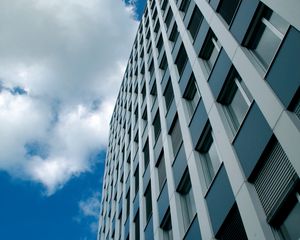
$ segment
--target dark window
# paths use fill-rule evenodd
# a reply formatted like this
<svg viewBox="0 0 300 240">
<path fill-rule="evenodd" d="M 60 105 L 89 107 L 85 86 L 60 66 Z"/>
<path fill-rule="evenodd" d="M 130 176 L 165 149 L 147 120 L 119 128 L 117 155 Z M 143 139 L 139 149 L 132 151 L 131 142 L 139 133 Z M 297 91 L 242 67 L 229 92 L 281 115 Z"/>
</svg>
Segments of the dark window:
<svg viewBox="0 0 300 240">
<path fill-rule="evenodd" d="M 277 14 L 267 7 L 261 3 L 261 6 L 252 25 L 245 43 L 246 46 L 251 49 L 257 60 L 261 63 L 262 67 L 266 70 L 270 65 L 284 37 L 288 29 L 289 25 L 286 21 Z"/>
<path fill-rule="evenodd" d="M 156 142 L 160 134 L 161 130 L 161 126 L 159 112 L 158 110 L 155 116 L 153 121 L 154 133 L 155 142 Z"/>
<path fill-rule="evenodd" d="M 180 183 L 177 191 L 180 195 L 181 206 L 181 210 L 184 226 L 184 230 L 187 231 L 196 213 L 196 210 L 194 197 L 192 191 L 191 183 L 189 173 L 187 168 L 184 174 Z"/>
<path fill-rule="evenodd" d="M 173 153 L 174 156 L 176 156 L 177 152 L 178 152 L 182 142 L 182 136 L 181 132 L 180 125 L 178 118 L 179 117 L 176 117 L 171 128 L 170 133 L 172 145 Z"/>
<path fill-rule="evenodd" d="M 164 12 L 168 3 L 168 0 L 163 0 L 161 9 L 162 9 Z"/>
<path fill-rule="evenodd" d="M 288 209 L 294 205 L 288 201 L 292 192 L 294 195 L 293 189 L 295 189 L 299 183 L 299 177 L 280 144 L 274 136 L 268 144 L 260 160 L 258 165 L 250 177 L 249 181 L 253 183 L 266 214 L 268 222 L 278 228 L 291 209 Z M 270 191 L 270 189 L 276 189 L 276 191 Z M 300 233 L 298 226 L 298 234 Z"/>
<path fill-rule="evenodd" d="M 151 97 L 152 101 L 152 106 L 153 106 L 157 98 L 157 91 L 156 84 L 155 82 L 150 92 Z"/>
<path fill-rule="evenodd" d="M 209 30 L 202 48 L 200 52 L 199 57 L 205 60 L 205 65 L 207 69 L 207 70 L 209 73 L 212 69 L 217 59 L 219 53 L 221 49 L 221 46 L 217 38 L 211 29 Z"/>
<path fill-rule="evenodd" d="M 190 117 L 192 117 L 197 106 L 199 100 L 201 96 L 196 80 L 193 73 L 192 73 L 183 96 L 187 101 L 187 105 Z"/>
<path fill-rule="evenodd" d="M 164 184 L 166 180 L 166 171 L 165 164 L 164 153 L 162 152 L 159 158 L 157 167 L 158 179 L 159 187 L 159 191 L 161 191 Z"/>
<path fill-rule="evenodd" d="M 163 228 L 164 234 L 164 240 L 173 240 L 172 225 L 171 220 L 171 216 L 170 209 L 168 209 L 166 214 L 161 225 L 162 230 Z"/>
<path fill-rule="evenodd" d="M 157 48 L 159 54 L 163 46 L 163 41 L 162 36 L 161 34 L 157 43 Z"/>
<path fill-rule="evenodd" d="M 130 212 L 130 187 L 129 189 L 126 196 L 126 220 L 129 216 Z"/>
<path fill-rule="evenodd" d="M 238 209 L 236 204 L 234 204 L 234 205 L 230 211 L 219 231 L 217 234 L 217 239 L 224 240 L 246 240 L 248 239 L 246 234 L 242 220 Z"/>
<path fill-rule="evenodd" d="M 170 78 L 167 84 L 166 88 L 164 92 L 164 97 L 167 111 L 167 113 L 169 109 L 173 100 L 174 96 L 171 80 Z"/>
<path fill-rule="evenodd" d="M 170 34 L 169 39 L 170 41 L 175 42 L 176 41 L 179 34 L 178 30 L 177 29 L 177 25 L 178 24 L 174 23 L 172 30 Z"/>
<path fill-rule="evenodd" d="M 144 84 L 141 91 L 142 97 L 142 103 L 145 99 L 146 95 L 146 87 L 145 82 Z"/>
<path fill-rule="evenodd" d="M 221 162 L 215 144 L 214 139 L 210 125 L 207 125 L 205 129 L 201 140 L 199 144 L 196 148 L 196 150 L 200 152 L 200 158 L 201 164 L 203 169 L 207 187 L 210 185 L 220 166 Z"/>
<path fill-rule="evenodd" d="M 184 13 L 186 13 L 187 10 L 189 6 L 190 2 L 190 0 L 182 0 L 181 4 L 179 8 L 180 11 Z"/>
<path fill-rule="evenodd" d="M 165 23 L 167 27 L 168 28 L 170 24 L 173 17 L 173 14 L 170 6 L 169 9 L 165 19 Z"/>
<path fill-rule="evenodd" d="M 139 240 L 140 238 L 140 222 L 139 215 L 139 211 L 137 211 L 137 213 L 134 219 L 134 223 L 135 235 L 135 240 Z"/>
<path fill-rule="evenodd" d="M 134 174 L 135 182 L 135 196 L 138 192 L 139 188 L 139 166 L 137 166 L 137 168 Z"/>
<path fill-rule="evenodd" d="M 239 5 L 240 1 L 241 0 L 225 0 L 221 1 L 218 7 L 217 12 L 221 13 L 220 14 L 227 23 L 228 24 L 230 24 Z"/>
<path fill-rule="evenodd" d="M 150 66 L 149 67 L 150 78 L 151 78 L 154 72 L 154 63 L 152 59 Z"/>
<path fill-rule="evenodd" d="M 175 65 L 176 64 L 179 75 L 180 76 L 181 76 L 184 70 L 186 64 L 188 60 L 187 54 L 183 44 L 182 44 L 179 51 L 175 61 Z"/>
<path fill-rule="evenodd" d="M 149 147 L 148 140 L 147 140 L 144 147 L 143 151 L 144 157 L 144 164 L 145 168 L 144 169 L 146 170 L 148 166 L 150 160 L 149 153 Z"/>
<path fill-rule="evenodd" d="M 149 183 L 145 192 L 145 193 L 144 197 L 145 195 L 146 210 L 145 208 L 146 212 L 146 222 L 147 224 L 152 214 L 152 203 L 151 188 L 151 184 Z"/>
<path fill-rule="evenodd" d="M 219 100 L 225 107 L 225 113 L 233 133 L 235 135 L 245 117 L 245 116 L 249 109 L 253 99 L 248 89 L 235 69 L 233 68 L 230 73 L 227 80 L 224 88 L 221 93 Z"/>
<path fill-rule="evenodd" d="M 197 6 L 195 6 L 194 10 L 191 17 L 190 21 L 188 25 L 188 29 L 193 39 L 194 41 L 196 37 L 200 26 L 203 19 L 203 16 L 201 12 Z"/>
</svg>

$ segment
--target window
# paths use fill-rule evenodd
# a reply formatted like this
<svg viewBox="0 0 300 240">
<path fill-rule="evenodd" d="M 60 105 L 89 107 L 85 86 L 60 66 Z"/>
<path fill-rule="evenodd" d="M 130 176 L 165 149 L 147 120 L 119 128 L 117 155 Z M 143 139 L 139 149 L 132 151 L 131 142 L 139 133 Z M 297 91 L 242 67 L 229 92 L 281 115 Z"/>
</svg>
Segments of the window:
<svg viewBox="0 0 300 240">
<path fill-rule="evenodd" d="M 144 166 L 145 172 L 147 168 L 150 160 L 149 153 L 149 147 L 148 140 L 147 140 L 144 147 L 143 151 L 144 159 Z"/>
<path fill-rule="evenodd" d="M 221 49 L 221 46 L 217 38 L 211 29 L 208 32 L 208 33 L 203 46 L 200 52 L 199 57 L 205 60 L 205 65 L 207 69 L 208 72 L 210 73 L 217 59 L 219 53 Z"/>
<path fill-rule="evenodd" d="M 205 129 L 203 136 L 203 140 L 199 142 L 201 143 L 196 148 L 196 150 L 200 152 L 200 158 L 202 166 L 203 169 L 207 187 L 210 185 L 220 166 L 220 161 L 214 141 L 214 139 L 212 131 L 210 125 L 207 125 Z"/>
<path fill-rule="evenodd" d="M 246 86 L 237 72 L 234 68 L 230 72 L 225 86 L 220 96 L 220 102 L 225 105 L 225 112 L 229 123 L 232 130 L 233 134 L 236 134 L 245 116 L 249 109 L 253 99 L 251 95 Z"/>
<path fill-rule="evenodd" d="M 192 73 L 183 96 L 187 101 L 187 105 L 190 117 L 192 117 L 197 106 L 199 100 L 201 96 L 196 80 L 193 73 Z"/>
<path fill-rule="evenodd" d="M 159 192 L 161 191 L 164 184 L 166 180 L 166 171 L 165 164 L 164 153 L 162 152 L 159 158 L 157 167 L 158 179 L 159 188 Z"/>
<path fill-rule="evenodd" d="M 186 232 L 190 225 L 196 213 L 196 210 L 194 197 L 192 191 L 191 183 L 189 174 L 188 169 L 187 169 L 181 181 L 177 191 L 180 194 L 181 210 L 183 221 L 184 227 L 184 231 Z"/>
<path fill-rule="evenodd" d="M 183 44 L 181 44 L 181 46 L 179 50 L 178 54 L 176 58 L 175 63 L 176 64 L 179 75 L 180 76 L 181 76 L 184 70 L 186 64 L 188 60 L 187 54 Z"/>
<path fill-rule="evenodd" d="M 165 52 L 163 56 L 160 64 L 159 67 L 162 71 L 162 79 L 168 67 L 168 63 L 167 60 Z"/>
<path fill-rule="evenodd" d="M 279 226 L 278 230 L 279 230 L 280 239 L 285 240 L 289 240 L 300 239 L 300 231 L 299 227 L 300 217 L 300 189 L 297 190 L 299 191 L 295 193 L 290 200 L 289 205 L 287 205 L 285 209 L 287 213 L 287 215 Z"/>
<path fill-rule="evenodd" d="M 134 111 L 134 127 L 138 122 L 138 106 L 137 106 Z"/>
<path fill-rule="evenodd" d="M 152 203 L 151 190 L 151 186 L 150 182 L 147 187 L 145 193 L 144 198 L 145 196 L 145 201 L 146 209 L 145 207 L 146 215 L 146 222 L 147 224 L 152 214 Z"/>
<path fill-rule="evenodd" d="M 139 188 L 139 167 L 138 165 L 134 174 L 135 186 L 135 196 L 138 192 Z"/>
<path fill-rule="evenodd" d="M 239 5 L 240 1 L 241 0 L 225 0 L 221 1 L 218 7 L 217 11 L 222 17 L 226 22 L 229 26 L 231 23 L 235 13 Z"/>
<path fill-rule="evenodd" d="M 153 75 L 154 71 L 154 63 L 152 59 L 149 69 L 150 77 L 150 79 Z"/>
<path fill-rule="evenodd" d="M 224 240 L 248 240 L 244 227 L 238 208 L 236 204 L 234 204 L 227 216 L 219 231 L 216 235 L 217 239 Z"/>
<path fill-rule="evenodd" d="M 166 107 L 167 113 L 169 109 L 173 100 L 174 96 L 171 80 L 170 78 L 167 84 L 166 88 L 163 95 L 164 95 L 164 96 Z"/>
<path fill-rule="evenodd" d="M 156 142 L 160 134 L 161 130 L 161 125 L 160 121 L 159 110 L 158 110 L 155 116 L 153 121 L 154 133 L 155 142 Z"/>
<path fill-rule="evenodd" d="M 286 240 L 295 239 L 299 239 L 300 235 L 299 223 L 300 219 L 300 205 L 299 201 L 300 185 L 300 180 L 295 170 L 277 139 L 273 136 L 267 146 L 261 157 L 259 164 L 250 177 L 249 182 L 253 182 L 255 188 L 264 210 L 268 221 L 277 231 L 280 236 L 280 239 Z M 270 189 L 276 189 L 276 191 L 270 191 Z"/>
<path fill-rule="evenodd" d="M 298 98 L 298 100 L 293 109 L 294 112 L 299 119 L 300 119 L 300 98 Z"/>
<path fill-rule="evenodd" d="M 151 95 L 152 105 L 153 106 L 157 98 L 157 92 L 156 83 L 154 83 L 152 88 L 150 92 Z"/>
<path fill-rule="evenodd" d="M 147 123 L 147 108 L 146 106 L 142 116 L 142 121 L 143 119 L 142 123 L 143 127 L 142 125 L 143 132 L 143 134 L 146 129 Z"/>
<path fill-rule="evenodd" d="M 190 21 L 188 25 L 188 29 L 191 35 L 193 40 L 195 40 L 196 37 L 200 26 L 202 22 L 203 18 L 203 16 L 201 12 L 197 6 L 195 6 L 194 10 L 191 17 Z"/>
<path fill-rule="evenodd" d="M 170 133 L 172 145 L 173 153 L 175 157 L 177 153 L 178 152 L 182 142 L 182 136 L 179 122 L 178 117 L 176 117 L 171 128 Z"/>
<path fill-rule="evenodd" d="M 141 91 L 142 97 L 142 103 L 145 99 L 146 95 L 146 87 L 145 82 L 144 84 Z"/>
<path fill-rule="evenodd" d="M 172 225 L 171 220 L 171 216 L 170 209 L 168 209 L 166 214 L 162 222 L 161 227 L 163 230 L 163 240 L 173 240 Z"/>
<path fill-rule="evenodd" d="M 169 39 L 171 42 L 175 42 L 176 41 L 179 34 L 178 29 L 177 31 L 177 26 L 176 22 L 175 22 L 172 29 L 170 34 Z"/>
<path fill-rule="evenodd" d="M 129 216 L 130 212 L 130 187 L 129 189 L 126 196 L 126 220 Z"/>
<path fill-rule="evenodd" d="M 161 8 L 164 12 L 168 3 L 168 0 L 163 0 Z"/>
<path fill-rule="evenodd" d="M 157 43 L 157 47 L 156 45 L 158 51 L 158 55 L 160 53 L 163 46 L 163 41 L 162 36 L 161 34 Z"/>
<path fill-rule="evenodd" d="M 137 211 L 137 213 L 134 219 L 134 226 L 135 236 L 135 240 L 139 240 L 140 238 L 140 222 L 139 215 L 139 211 Z"/>
<path fill-rule="evenodd" d="M 185 14 L 189 6 L 190 2 L 190 0 L 182 0 L 181 4 L 179 8 L 179 10 Z"/>
<path fill-rule="evenodd" d="M 155 8 L 155 10 L 152 17 L 153 21 L 155 21 L 157 16 L 157 10 Z"/>
<path fill-rule="evenodd" d="M 254 21 L 253 27 L 250 30 L 249 36 L 246 40 L 246 46 L 249 47 L 256 58 L 265 70 L 270 66 L 271 62 L 275 55 L 279 46 L 285 35 L 288 29 L 289 25 L 285 20 L 266 6 L 261 3 L 261 7 L 258 12 L 257 17 Z"/>
<path fill-rule="evenodd" d="M 170 6 L 166 16 L 165 21 L 165 22 L 167 29 L 168 29 L 172 19 L 173 15 L 171 8 Z"/>
</svg>

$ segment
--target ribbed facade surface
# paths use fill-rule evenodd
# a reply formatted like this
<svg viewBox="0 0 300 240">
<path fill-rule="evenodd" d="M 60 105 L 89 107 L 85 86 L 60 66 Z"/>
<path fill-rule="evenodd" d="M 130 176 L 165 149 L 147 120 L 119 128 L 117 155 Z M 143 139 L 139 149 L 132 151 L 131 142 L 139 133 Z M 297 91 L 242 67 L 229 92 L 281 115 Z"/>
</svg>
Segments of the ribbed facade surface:
<svg viewBox="0 0 300 240">
<path fill-rule="evenodd" d="M 300 2 L 293 0 L 278 1 L 270 0 L 148 0 L 133 46 L 110 124 L 110 134 L 104 173 L 98 239 L 146 240 L 155 239 L 222 239 L 235 240 L 252 239 L 263 240 L 282 239 L 287 240 L 300 239 L 300 189 L 299 185 L 300 163 L 300 13 Z"/>
</svg>

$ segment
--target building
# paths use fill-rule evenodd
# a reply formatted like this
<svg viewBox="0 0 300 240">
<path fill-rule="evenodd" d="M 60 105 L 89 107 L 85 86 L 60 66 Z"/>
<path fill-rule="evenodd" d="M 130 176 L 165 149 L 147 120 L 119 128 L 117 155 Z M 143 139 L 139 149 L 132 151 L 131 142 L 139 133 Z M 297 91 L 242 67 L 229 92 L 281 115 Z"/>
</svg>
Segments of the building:
<svg viewBox="0 0 300 240">
<path fill-rule="evenodd" d="M 300 2 L 293 0 L 278 1 L 270 0 L 161 0 L 149 0 L 139 27 L 119 93 L 110 125 L 110 133 L 104 176 L 98 239 L 227 239 L 232 240 L 255 239 L 300 239 L 300 189 L 299 185 L 300 163 L 300 64 Z"/>
</svg>

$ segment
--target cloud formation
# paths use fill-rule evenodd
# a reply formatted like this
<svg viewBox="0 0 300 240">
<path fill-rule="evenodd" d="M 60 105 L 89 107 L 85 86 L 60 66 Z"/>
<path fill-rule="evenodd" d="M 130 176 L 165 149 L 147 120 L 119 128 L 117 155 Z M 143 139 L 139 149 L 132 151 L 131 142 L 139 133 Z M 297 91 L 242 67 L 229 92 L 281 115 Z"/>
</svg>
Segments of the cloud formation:
<svg viewBox="0 0 300 240">
<path fill-rule="evenodd" d="M 108 135 L 108 125 L 116 96 L 121 82 L 137 26 L 132 16 L 134 11 L 133 6 L 126 6 L 121 0 L 63 0 L 1 0 L 0 5 L 0 142 L 1 147 L 0 156 L 0 170 L 5 171 L 13 176 L 38 182 L 45 186 L 46 194 L 51 194 L 61 187 L 71 178 L 79 175 L 83 172 L 90 171 L 94 163 L 94 156 L 105 148 Z"/>
<path fill-rule="evenodd" d="M 76 221 L 80 222 L 89 220 L 89 224 L 90 230 L 91 232 L 96 233 L 98 229 L 98 225 L 99 223 L 98 221 L 100 209 L 100 204 L 101 194 L 98 192 L 94 192 L 94 193 L 89 196 L 89 197 L 85 199 L 80 201 L 78 205 L 79 207 L 79 217 L 76 218 Z"/>
</svg>

